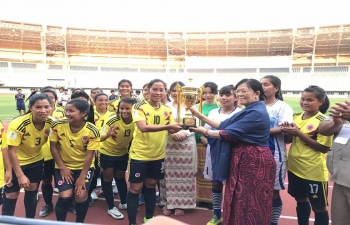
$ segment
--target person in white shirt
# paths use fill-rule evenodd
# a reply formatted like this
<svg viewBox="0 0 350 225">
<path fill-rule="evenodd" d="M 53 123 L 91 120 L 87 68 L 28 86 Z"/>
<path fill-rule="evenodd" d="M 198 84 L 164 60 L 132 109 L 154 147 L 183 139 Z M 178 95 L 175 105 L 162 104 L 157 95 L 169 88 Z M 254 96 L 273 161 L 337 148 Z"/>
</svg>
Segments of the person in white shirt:
<svg viewBox="0 0 350 225">
<path fill-rule="evenodd" d="M 64 106 L 70 101 L 71 97 L 68 93 L 68 89 L 64 89 L 64 91 L 62 95 L 61 96 L 61 100 L 60 102 L 62 106 Z"/>
</svg>

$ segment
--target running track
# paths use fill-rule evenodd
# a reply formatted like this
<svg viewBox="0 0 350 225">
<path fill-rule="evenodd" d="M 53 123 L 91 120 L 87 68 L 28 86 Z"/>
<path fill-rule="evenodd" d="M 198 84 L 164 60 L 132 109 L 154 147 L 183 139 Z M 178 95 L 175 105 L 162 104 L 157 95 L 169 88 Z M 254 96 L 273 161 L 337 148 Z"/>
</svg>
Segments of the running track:
<svg viewBox="0 0 350 225">
<path fill-rule="evenodd" d="M 111 217 L 107 213 L 107 205 L 102 195 L 100 195 L 98 200 L 95 201 L 93 206 L 89 208 L 85 222 L 92 224 L 111 224 L 128 225 L 127 214 L 125 210 L 121 210 L 125 217 L 123 220 L 119 220 L 117 221 Z M 197 208 L 192 210 L 187 210 L 183 216 L 177 217 L 172 214 L 171 217 L 192 225 L 205 225 L 211 219 L 213 212 L 206 209 L 201 208 Z M 281 195 L 283 203 L 283 209 L 281 217 L 279 221 L 279 225 L 297 225 L 296 214 L 295 210 L 296 204 L 293 198 L 289 196 L 286 190 L 281 191 Z M 17 202 L 17 208 L 16 206 L 15 216 L 20 217 L 24 217 L 25 213 L 23 203 L 23 197 L 24 193 L 21 193 Z M 142 219 L 145 214 L 144 206 L 140 206 L 137 219 L 138 224 L 142 224 Z M 37 209 L 36 215 L 38 215 L 38 213 L 45 204 L 42 197 L 41 192 L 40 193 Z M 50 220 L 54 220 L 56 219 L 54 211 L 45 218 L 36 217 L 37 219 Z M 331 199 L 333 187 L 333 183 L 329 182 L 329 192 L 328 194 L 329 204 Z M 69 212 L 67 216 L 67 221 L 75 222 L 75 215 Z M 155 215 L 162 215 L 162 211 L 160 207 L 156 206 Z M 314 220 L 314 215 L 315 214 L 311 213 L 310 220 L 310 224 L 312 225 Z M 54 192 L 53 201 L 55 205 L 58 196 Z M 115 201 L 117 207 L 119 204 L 118 195 L 115 195 Z M 288 182 L 286 179 L 285 185 L 287 190 L 288 186 Z M 7 128 L 7 123 L 3 125 Z M 328 208 L 330 215 L 330 205 Z M 1 211 L 1 205 L 0 208 Z"/>
</svg>

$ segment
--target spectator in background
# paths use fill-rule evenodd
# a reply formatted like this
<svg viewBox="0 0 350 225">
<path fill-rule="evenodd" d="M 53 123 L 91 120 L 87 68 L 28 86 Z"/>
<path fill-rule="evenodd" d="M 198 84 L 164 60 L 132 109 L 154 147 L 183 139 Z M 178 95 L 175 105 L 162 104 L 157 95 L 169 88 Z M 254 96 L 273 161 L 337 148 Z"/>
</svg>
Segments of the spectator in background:
<svg viewBox="0 0 350 225">
<path fill-rule="evenodd" d="M 141 98 L 141 91 L 139 90 L 137 90 L 135 91 L 136 95 L 137 98 Z"/>
<path fill-rule="evenodd" d="M 349 140 L 350 136 L 350 127 L 349 123 L 350 119 L 350 102 L 345 100 L 345 103 L 336 103 L 337 106 L 331 108 L 330 113 L 328 118 L 320 123 L 319 132 L 323 135 L 336 135 L 331 150 L 327 154 L 327 166 L 331 175 L 329 179 L 334 182 L 333 189 L 331 209 L 331 217 L 333 225 L 348 225 L 350 220 L 350 144 Z"/>
<path fill-rule="evenodd" d="M 37 92 L 35 88 L 32 88 L 30 89 L 31 93 L 27 99 L 24 101 L 27 102 L 34 94 L 38 93 Z"/>
<path fill-rule="evenodd" d="M 115 90 L 111 90 L 110 93 L 111 91 L 111 95 L 109 97 L 109 101 L 111 101 L 119 97 L 115 94 Z"/>
<path fill-rule="evenodd" d="M 61 87 L 60 86 L 59 91 L 57 94 L 57 99 L 58 105 L 62 106 L 60 102 L 61 102 L 61 99 L 64 89 L 65 88 Z"/>
<path fill-rule="evenodd" d="M 149 99 L 150 91 L 149 93 L 148 83 L 147 83 L 143 85 L 142 95 L 141 99 L 145 99 L 148 100 Z"/>
<path fill-rule="evenodd" d="M 68 89 L 64 89 L 63 94 L 61 96 L 61 102 L 60 102 L 62 106 L 66 106 L 66 104 L 70 101 L 71 97 L 68 93 Z"/>
<path fill-rule="evenodd" d="M 15 95 L 16 105 L 17 110 L 18 110 L 20 115 L 22 115 L 22 110 L 24 115 L 25 113 L 25 104 L 24 102 L 25 96 L 26 95 L 22 94 L 22 89 L 18 89 L 17 92 L 19 93 Z"/>
</svg>

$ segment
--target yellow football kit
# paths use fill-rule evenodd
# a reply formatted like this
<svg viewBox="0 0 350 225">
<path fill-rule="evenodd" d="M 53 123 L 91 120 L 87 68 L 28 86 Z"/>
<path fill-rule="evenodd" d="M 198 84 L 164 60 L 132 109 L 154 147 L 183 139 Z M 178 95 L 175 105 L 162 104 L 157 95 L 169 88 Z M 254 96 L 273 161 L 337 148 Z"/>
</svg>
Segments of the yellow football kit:
<svg viewBox="0 0 350 225">
<path fill-rule="evenodd" d="M 135 130 L 133 139 L 132 144 L 130 150 L 130 159 L 139 160 L 150 161 L 157 160 L 165 158 L 165 146 L 164 146 L 167 134 L 168 131 L 150 132 L 141 132 L 135 123 Z M 161 104 L 159 108 L 156 109 L 152 106 L 145 100 L 133 105 L 133 123 L 144 120 L 149 125 L 166 125 L 173 124 L 174 120 L 172 114 L 171 108 Z"/>
<path fill-rule="evenodd" d="M 95 108 L 94 113 L 94 119 L 96 127 L 101 131 L 101 130 L 110 117 L 114 116 L 115 114 L 116 113 L 107 110 L 106 113 L 101 115 L 100 112 L 99 114 Z"/>
<path fill-rule="evenodd" d="M 130 124 L 126 124 L 123 120 L 120 115 L 119 115 L 109 118 L 109 119 L 106 123 L 101 132 L 101 136 L 106 134 L 112 125 L 114 127 L 116 135 L 113 137 L 108 137 L 105 141 L 101 142 L 99 152 L 106 155 L 113 156 L 121 156 L 127 154 L 128 150 L 128 147 L 133 137 L 134 129 L 134 124 L 132 121 Z"/>
<path fill-rule="evenodd" d="M 50 128 L 54 121 L 49 117 L 47 118 L 44 126 L 42 130 L 39 130 L 34 126 L 32 118 L 32 113 L 30 113 L 16 118 L 10 122 L 7 132 L 7 139 L 6 141 L 8 146 L 17 146 L 16 152 L 19 162 L 19 166 L 27 165 L 32 163 L 37 162 L 43 159 L 41 148 L 47 142 L 50 131 Z"/>
<path fill-rule="evenodd" d="M 6 147 L 6 145 L 3 145 L 3 143 L 5 140 L 5 136 L 4 127 L 1 121 L 0 122 L 0 188 L 1 188 L 5 185 L 4 176 L 4 166 L 2 152 L 2 148 Z"/>
<path fill-rule="evenodd" d="M 86 122 L 83 128 L 79 132 L 75 133 L 71 132 L 70 126 L 66 119 L 60 119 L 62 120 L 55 121 L 52 127 L 50 138 L 51 144 L 59 144 L 58 150 L 63 161 L 67 168 L 71 170 L 82 170 L 86 155 L 86 151 L 94 151 L 99 149 L 100 141 L 100 133 L 97 127 L 90 122 Z M 91 167 L 94 167 L 94 159 L 91 165 Z M 57 162 L 54 167 L 58 169 Z"/>
<path fill-rule="evenodd" d="M 328 181 L 328 172 L 326 164 L 325 154 L 315 150 L 309 146 L 298 137 L 293 137 L 292 145 L 289 151 L 288 158 L 288 170 L 295 174 L 297 176 L 304 179 L 308 180 L 324 182 L 324 181 Z M 319 134 L 318 128 L 320 123 L 327 117 L 320 112 L 319 112 L 314 116 L 307 119 L 302 119 L 304 113 L 298 114 L 294 116 L 294 121 L 295 125 L 299 128 L 301 132 L 307 135 L 311 138 L 315 140 L 320 144 L 331 148 L 333 136 L 326 136 Z"/>
</svg>

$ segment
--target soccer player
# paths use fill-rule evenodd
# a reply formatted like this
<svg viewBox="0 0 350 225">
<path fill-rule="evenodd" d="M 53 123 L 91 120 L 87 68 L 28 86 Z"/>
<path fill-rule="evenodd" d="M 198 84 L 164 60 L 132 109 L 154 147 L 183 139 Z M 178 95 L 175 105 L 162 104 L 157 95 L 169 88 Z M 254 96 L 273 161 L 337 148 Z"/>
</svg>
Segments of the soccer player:
<svg viewBox="0 0 350 225">
<path fill-rule="evenodd" d="M 118 110 L 117 106 L 118 106 L 120 99 L 127 98 L 125 97 L 130 97 L 134 98 L 134 96 L 132 94 L 132 85 L 131 81 L 130 81 L 126 79 L 121 79 L 123 80 L 119 81 L 118 86 L 119 97 L 110 102 L 108 109 L 110 111 L 117 112 Z"/>
<path fill-rule="evenodd" d="M 101 142 L 99 154 L 99 163 L 103 173 L 102 188 L 108 205 L 108 209 L 107 213 L 115 219 L 122 219 L 124 217 L 115 206 L 112 190 L 112 181 L 114 177 L 119 191 L 120 199 L 119 209 L 127 209 L 126 199 L 127 195 L 127 186 L 125 178 L 125 173 L 128 162 L 128 148 L 133 136 L 134 130 L 134 125 L 132 122 L 132 117 L 131 113 L 133 104 L 136 102 L 133 98 L 124 98 L 119 103 L 117 115 L 108 119 L 103 128 L 101 135 Z"/>
<path fill-rule="evenodd" d="M 87 115 L 90 107 L 87 101 L 79 99 L 72 99 L 66 106 L 66 118 L 57 121 L 53 124 L 50 139 L 50 144 L 51 152 L 55 161 L 55 179 L 56 185 L 59 190 L 59 197 L 56 206 L 56 216 L 58 221 L 65 221 L 68 210 L 74 196 L 76 204 L 76 222 L 83 223 L 89 206 L 88 193 L 94 171 L 94 164 L 93 160 L 95 151 L 99 149 L 100 137 L 100 133 L 96 126 L 84 119 Z"/>
<path fill-rule="evenodd" d="M 333 136 L 325 136 L 318 133 L 320 122 L 326 119 L 325 113 L 329 106 L 329 100 L 324 89 L 317 86 L 310 86 L 302 92 L 300 103 L 303 112 L 294 116 L 294 121 L 291 125 L 287 122 L 283 123 L 282 133 L 289 135 L 289 138 L 292 143 L 288 156 L 288 182 L 289 180 L 288 193 L 295 198 L 297 205 L 296 211 L 299 225 L 308 225 L 311 210 L 310 203 L 315 214 L 315 224 L 322 225 L 329 223 L 329 217 L 327 209 L 328 202 L 327 198 L 328 192 L 328 171 L 326 165 L 325 154 L 330 150 Z"/>
<path fill-rule="evenodd" d="M 16 104 L 16 108 L 19 112 L 20 115 L 22 115 L 22 110 L 24 115 L 25 113 L 25 104 L 24 102 L 25 96 L 26 95 L 22 94 L 22 89 L 18 89 L 17 92 L 19 93 L 15 95 Z"/>
<path fill-rule="evenodd" d="M 11 121 L 8 128 L 6 140 L 8 147 L 8 154 L 12 167 L 12 179 L 10 183 L 5 186 L 5 190 L 6 197 L 2 209 L 2 215 L 14 216 L 17 199 L 19 195 L 20 188 L 24 188 L 25 192 L 24 201 L 24 205 L 27 218 L 34 218 L 37 204 L 37 194 L 39 182 L 42 180 L 43 172 L 43 164 L 44 162 L 41 150 L 42 146 L 47 142 L 50 130 L 53 120 L 48 118 L 51 112 L 51 99 L 45 94 L 34 94 L 29 101 L 29 112 L 22 116 L 18 117 Z"/>
<path fill-rule="evenodd" d="M 2 121 L 0 121 L 0 205 L 2 204 L 3 200 L 3 188 L 5 184 L 5 181 L 4 176 L 5 176 L 4 172 L 5 172 L 4 168 L 4 164 L 2 151 L 3 145 L 3 139 L 2 137 L 4 133 L 4 127 L 2 123 Z"/>
<path fill-rule="evenodd" d="M 156 194 L 155 187 L 158 181 L 164 178 L 164 163 L 165 153 L 164 146 L 167 133 L 174 133 L 180 131 L 183 127 L 179 124 L 175 123 L 170 108 L 161 104 L 161 100 L 166 93 L 166 86 L 165 82 L 159 79 L 153 79 L 148 85 L 150 92 L 150 98 L 134 105 L 133 108 L 133 121 L 135 124 L 134 138 L 130 148 L 129 175 L 130 188 L 127 198 L 127 208 L 129 225 L 135 225 L 138 207 L 139 195 L 145 183 L 144 193 L 146 213 L 143 221 L 146 222 L 153 217 L 156 201 Z"/>
<path fill-rule="evenodd" d="M 108 95 L 102 92 L 93 95 L 94 99 L 93 100 L 95 104 L 94 111 L 94 121 L 97 128 L 98 128 L 100 132 L 107 121 L 110 117 L 115 115 L 115 113 L 107 110 L 108 104 Z M 94 177 L 93 177 L 89 192 L 89 205 L 91 206 L 93 205 L 93 201 L 98 199 L 97 189 L 97 186 L 101 186 L 101 180 L 99 185 L 97 185 L 99 179 L 98 178 L 100 174 L 100 167 L 98 166 L 98 162 L 97 153 L 95 156 L 95 170 Z"/>
<path fill-rule="evenodd" d="M 54 207 L 52 201 L 53 190 L 52 183 L 52 178 L 54 175 L 54 161 L 50 149 L 50 141 L 48 140 L 42 147 L 42 152 L 44 159 L 44 176 L 42 182 L 42 192 L 45 204 L 45 205 L 39 213 L 39 217 L 44 217 L 53 211 Z M 64 109 L 56 104 L 58 99 L 57 93 L 53 87 L 45 87 L 41 89 L 41 93 L 45 93 L 50 97 L 52 102 L 51 106 L 53 110 L 52 109 L 51 117 L 54 121 L 60 119 L 64 117 Z"/>
<path fill-rule="evenodd" d="M 290 125 L 293 121 L 293 110 L 287 103 L 283 102 L 283 99 L 281 89 L 281 80 L 277 77 L 272 75 L 268 75 L 259 80 L 262 85 L 266 98 L 264 102 L 270 118 L 270 127 L 269 146 L 272 153 L 275 159 L 276 163 L 276 176 L 274 188 L 273 197 L 271 225 L 277 225 L 279 219 L 282 212 L 282 200 L 280 196 L 280 190 L 285 190 L 284 181 L 286 176 L 287 166 L 287 158 L 286 145 L 284 141 L 285 135 L 283 135 L 281 130 L 281 126 L 284 122 L 288 122 Z"/>
</svg>

